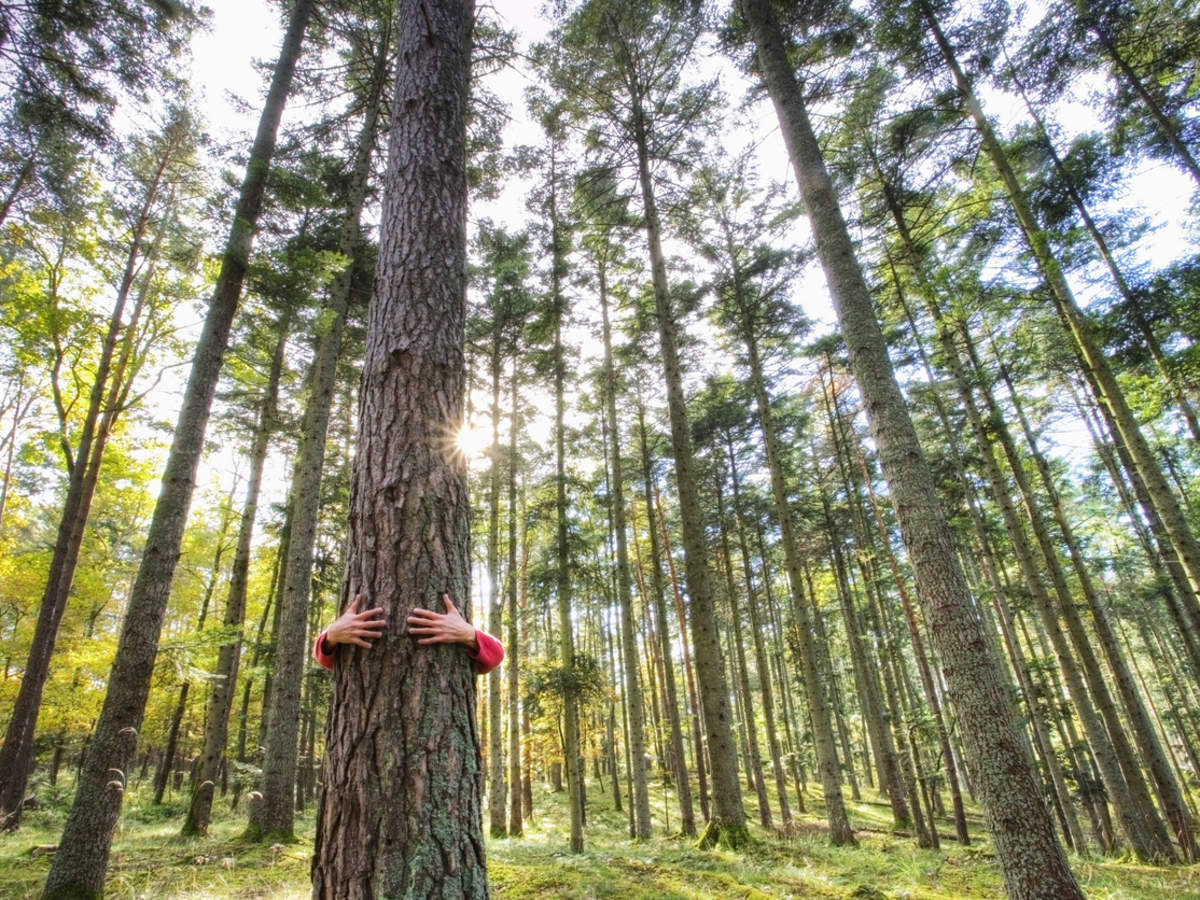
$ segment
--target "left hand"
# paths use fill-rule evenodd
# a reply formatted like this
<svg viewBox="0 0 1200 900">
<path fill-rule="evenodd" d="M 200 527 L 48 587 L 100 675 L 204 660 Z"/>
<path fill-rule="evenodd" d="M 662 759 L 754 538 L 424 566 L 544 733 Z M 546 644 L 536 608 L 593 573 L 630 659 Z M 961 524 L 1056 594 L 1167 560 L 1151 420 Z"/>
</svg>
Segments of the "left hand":
<svg viewBox="0 0 1200 900">
<path fill-rule="evenodd" d="M 424 645 L 443 643 L 461 643 L 473 648 L 476 644 L 475 628 L 462 616 L 453 603 L 448 593 L 444 593 L 440 596 L 447 610 L 444 614 L 422 608 L 413 609 L 407 619 L 408 631 L 419 638 L 417 644 Z"/>
</svg>

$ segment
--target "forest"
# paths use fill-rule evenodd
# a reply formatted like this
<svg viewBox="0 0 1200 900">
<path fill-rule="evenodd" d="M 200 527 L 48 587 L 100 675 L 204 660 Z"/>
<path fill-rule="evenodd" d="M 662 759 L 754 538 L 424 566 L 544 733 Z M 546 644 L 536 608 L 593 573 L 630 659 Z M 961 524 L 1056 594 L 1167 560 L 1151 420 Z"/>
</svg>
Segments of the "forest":
<svg viewBox="0 0 1200 900">
<path fill-rule="evenodd" d="M 463 898 L 1181 898 L 1200 894 L 1200 3 L 1195 0 L 553 0 L 245 0 L 32 0 L 0 3 L 0 896 L 18 897 Z M 431 645 L 414 621 L 456 622 L 456 608 L 472 627 Z M 247 73 L 234 95 L 210 96 L 220 68 Z M 355 616 L 379 623 L 363 639 L 324 629 Z M 501 665 L 485 662 L 488 634 L 504 645 Z"/>
</svg>

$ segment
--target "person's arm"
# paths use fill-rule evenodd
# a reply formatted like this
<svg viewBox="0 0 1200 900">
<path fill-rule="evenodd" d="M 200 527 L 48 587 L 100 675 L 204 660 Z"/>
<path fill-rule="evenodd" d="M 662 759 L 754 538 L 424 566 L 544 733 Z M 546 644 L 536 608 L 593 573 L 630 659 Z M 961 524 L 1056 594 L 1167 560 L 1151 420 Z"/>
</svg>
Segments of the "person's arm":
<svg viewBox="0 0 1200 900">
<path fill-rule="evenodd" d="M 314 645 L 313 654 L 318 663 L 327 668 L 332 669 L 339 644 L 351 644 L 366 648 L 372 647 L 370 642 L 383 634 L 386 627 L 382 607 L 359 612 L 362 596 L 357 595 L 341 616 L 323 631 L 318 637 Z"/>
<path fill-rule="evenodd" d="M 442 599 L 447 611 L 443 615 L 423 608 L 413 609 L 407 620 L 410 633 L 418 637 L 418 644 L 457 643 L 463 645 L 469 657 L 475 661 L 476 671 L 481 674 L 497 667 L 503 657 L 504 652 L 500 642 L 490 635 L 474 628 L 458 611 L 448 594 L 442 593 Z"/>
<path fill-rule="evenodd" d="M 474 660 L 477 674 L 486 674 L 499 666 L 504 657 L 504 649 L 500 641 L 486 632 L 476 629 L 475 635 L 476 644 L 474 649 L 468 648 L 467 652 L 469 657 Z"/>
</svg>

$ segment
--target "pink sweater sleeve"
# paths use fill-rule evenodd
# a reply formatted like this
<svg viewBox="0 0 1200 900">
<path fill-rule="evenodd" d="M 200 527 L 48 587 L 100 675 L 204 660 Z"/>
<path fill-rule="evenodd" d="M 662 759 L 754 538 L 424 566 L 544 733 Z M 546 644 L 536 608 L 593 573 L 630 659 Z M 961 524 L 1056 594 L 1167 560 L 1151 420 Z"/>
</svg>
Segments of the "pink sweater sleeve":
<svg viewBox="0 0 1200 900">
<path fill-rule="evenodd" d="M 468 650 L 466 655 L 474 661 L 477 674 L 485 674 L 498 667 L 504 656 L 504 648 L 498 640 L 487 633 L 477 630 L 476 635 L 477 650 Z M 325 644 L 326 631 L 322 631 L 314 643 L 313 656 L 320 665 L 328 669 L 332 669 L 336 655 L 336 648 Z"/>
<path fill-rule="evenodd" d="M 476 642 L 479 648 L 475 651 L 467 650 L 468 656 L 474 660 L 477 674 L 485 674 L 498 667 L 504 656 L 504 648 L 498 640 L 489 634 L 477 629 L 476 634 Z"/>
<path fill-rule="evenodd" d="M 316 640 L 313 650 L 313 656 L 320 665 L 328 669 L 332 669 L 334 661 L 336 657 L 336 648 L 331 647 L 325 643 L 326 631 L 322 631 Z"/>
</svg>

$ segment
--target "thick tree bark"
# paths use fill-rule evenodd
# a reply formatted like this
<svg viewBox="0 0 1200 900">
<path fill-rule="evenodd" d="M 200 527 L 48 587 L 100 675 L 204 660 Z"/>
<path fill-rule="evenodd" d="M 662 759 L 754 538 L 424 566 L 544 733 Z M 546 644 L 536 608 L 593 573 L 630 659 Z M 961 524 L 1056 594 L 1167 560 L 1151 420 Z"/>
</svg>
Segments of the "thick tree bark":
<svg viewBox="0 0 1200 900">
<path fill-rule="evenodd" d="M 769 0 L 741 0 L 739 7 L 750 27 L 767 87 L 773 99 L 815 236 L 853 369 L 861 391 L 914 572 L 923 609 L 945 672 L 991 832 L 999 855 L 1010 898 L 1083 898 L 1056 834 L 1001 677 L 986 643 L 955 553 L 954 542 L 893 371 L 881 330 L 813 130 Z"/>
<path fill-rule="evenodd" d="M 77 793 L 47 879 L 45 898 L 98 897 L 102 892 L 112 836 L 123 799 L 125 775 L 133 757 L 149 691 L 157 645 L 180 546 L 213 396 L 247 266 L 279 123 L 314 0 L 296 0 L 258 128 L 211 303 L 202 330 L 163 478 L 163 486 L 147 536 L 146 546 L 125 617 L 105 700 L 78 782 Z"/>
<path fill-rule="evenodd" d="M 399 51 L 376 282 L 370 309 L 343 606 L 357 594 L 384 610 L 390 629 L 370 650 L 342 646 L 335 668 L 313 868 L 313 897 L 352 900 L 377 897 L 488 897 L 481 817 L 482 773 L 477 739 L 472 665 L 459 646 L 419 646 L 406 634 L 405 617 L 416 604 L 440 609 L 439 593 L 446 591 L 463 607 L 469 599 L 469 515 L 465 463 L 453 444 L 463 416 L 466 264 L 466 114 L 474 4 L 447 0 L 426 3 L 398 17 Z"/>
</svg>

